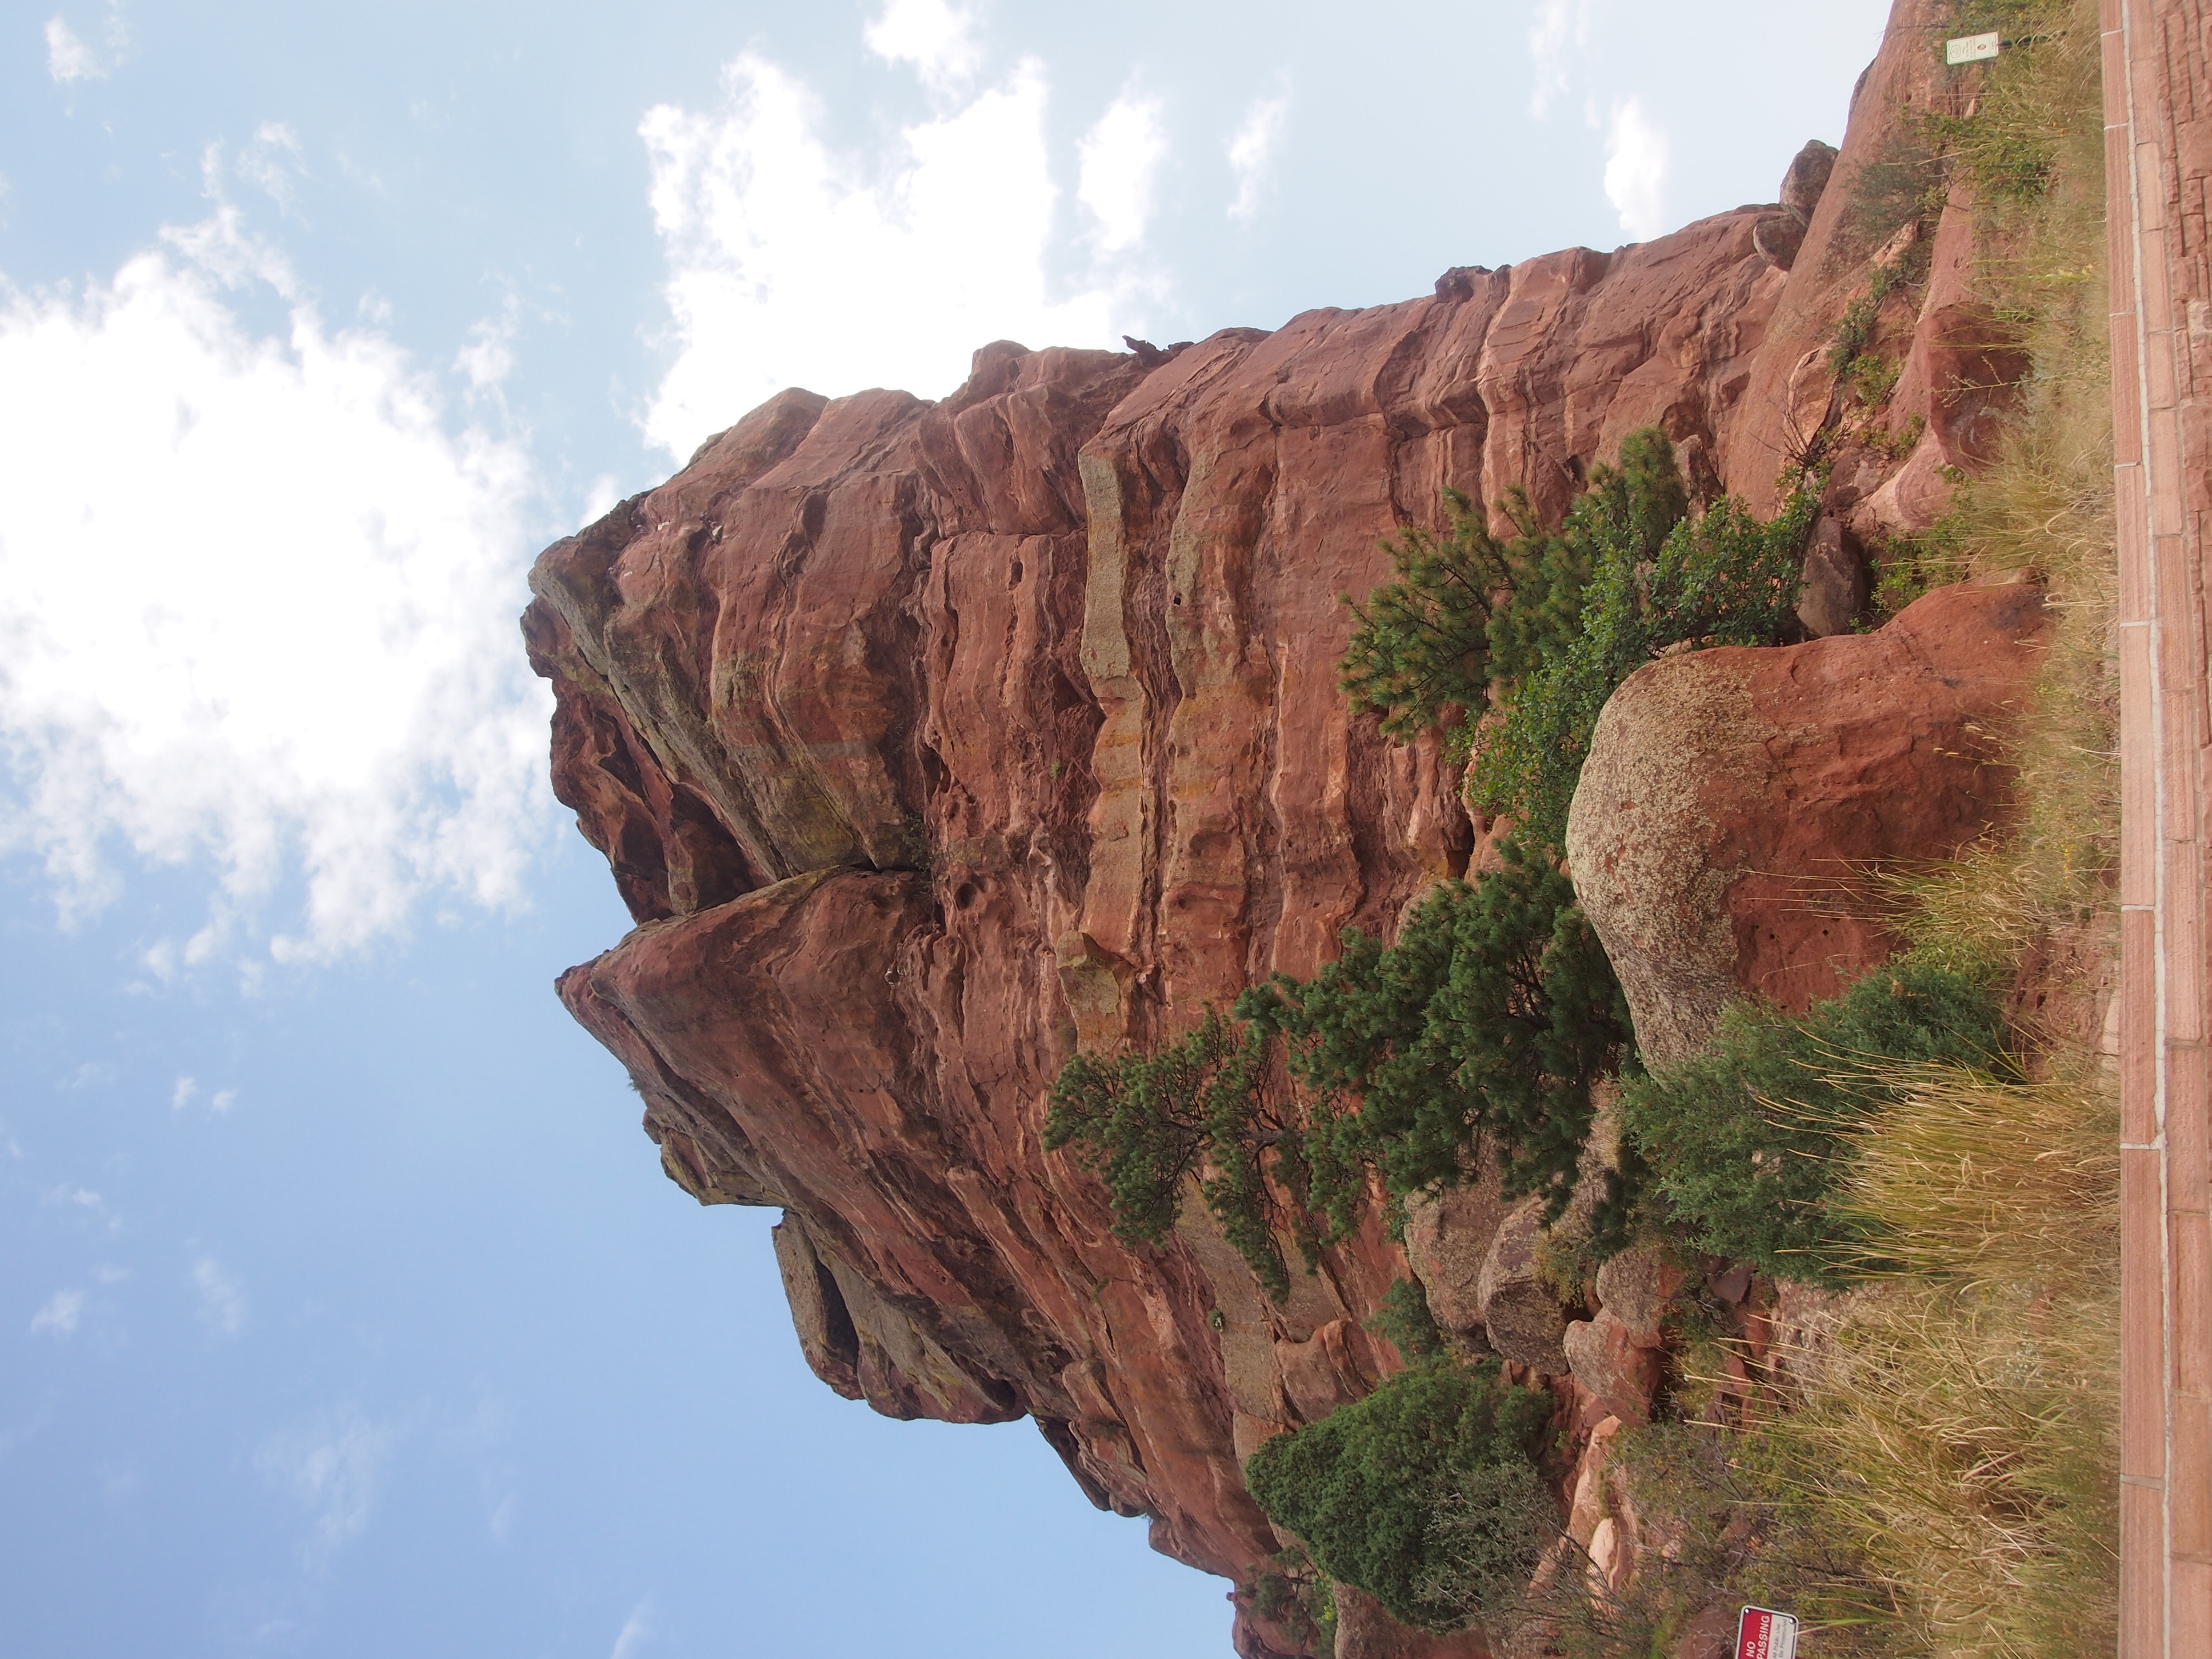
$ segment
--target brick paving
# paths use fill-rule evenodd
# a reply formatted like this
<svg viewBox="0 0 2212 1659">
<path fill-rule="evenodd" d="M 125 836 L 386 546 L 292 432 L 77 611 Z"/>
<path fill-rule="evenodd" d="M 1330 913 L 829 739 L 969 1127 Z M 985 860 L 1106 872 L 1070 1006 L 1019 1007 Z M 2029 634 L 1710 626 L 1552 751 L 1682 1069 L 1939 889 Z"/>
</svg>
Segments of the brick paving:
<svg viewBox="0 0 2212 1659">
<path fill-rule="evenodd" d="M 2205 811 L 2212 800 L 2212 696 L 2208 696 L 2203 544 L 2212 471 L 2212 269 L 2208 269 L 2208 178 L 2212 173 L 2212 18 L 2202 0 L 2102 0 L 2120 600 L 2118 653 L 2122 693 L 2121 1048 L 2123 1251 L 2121 1574 L 2122 1659 L 2212 1659 L 2212 1079 L 2207 1047 Z"/>
</svg>

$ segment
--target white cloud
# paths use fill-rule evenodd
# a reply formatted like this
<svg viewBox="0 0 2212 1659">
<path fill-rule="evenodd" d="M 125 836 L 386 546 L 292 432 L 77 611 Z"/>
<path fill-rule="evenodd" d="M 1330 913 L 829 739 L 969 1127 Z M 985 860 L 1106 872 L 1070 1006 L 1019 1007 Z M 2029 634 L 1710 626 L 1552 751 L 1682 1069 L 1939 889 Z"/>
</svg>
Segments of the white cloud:
<svg viewBox="0 0 2212 1659">
<path fill-rule="evenodd" d="M 623 498 L 617 478 L 610 474 L 603 474 L 594 478 L 586 491 L 581 522 L 588 525 L 605 516 Z"/>
<path fill-rule="evenodd" d="M 84 1292 L 75 1288 L 56 1291 L 32 1318 L 29 1328 L 33 1334 L 48 1331 L 58 1337 L 65 1338 L 76 1332 L 80 1323 L 86 1300 Z"/>
<path fill-rule="evenodd" d="M 1258 100 L 1251 105 L 1228 146 L 1227 155 L 1237 190 L 1227 212 L 1231 219 L 1249 221 L 1256 214 L 1267 175 L 1286 129 L 1289 100 L 1287 94 L 1274 98 Z"/>
<path fill-rule="evenodd" d="M 324 1564 L 335 1551 L 365 1531 L 373 1516 L 398 1437 L 397 1429 L 366 1419 L 349 1407 L 312 1424 L 295 1425 L 270 1436 L 257 1451 L 255 1463 L 264 1480 L 289 1497 L 306 1512 L 310 1531 L 302 1553 L 311 1564 Z"/>
<path fill-rule="evenodd" d="M 1606 194 L 1618 212 L 1621 228 L 1633 240 L 1650 239 L 1664 230 L 1664 191 L 1670 161 L 1667 137 L 1650 121 L 1637 98 L 1613 106 L 1606 145 L 1607 160 L 1604 175 Z"/>
<path fill-rule="evenodd" d="M 145 955 L 155 973 L 175 973 L 261 930 L 274 895 L 301 883 L 301 908 L 277 916 L 270 948 L 279 957 L 331 955 L 401 925 L 421 895 L 447 891 L 489 906 L 517 902 L 525 865 L 550 818 L 541 779 L 545 702 L 513 643 L 534 478 L 521 447 L 478 428 L 449 433 L 434 385 L 381 332 L 326 327 L 277 251 L 246 234 L 235 208 L 223 204 L 79 293 L 0 291 L 0 743 L 17 787 L 0 802 L 0 842 L 43 856 L 65 918 L 113 897 L 115 844 L 153 864 L 214 859 L 221 885 L 207 926 L 190 939 L 158 941 Z M 225 290 L 258 284 L 289 304 L 286 337 L 256 337 L 240 321 Z"/>
<path fill-rule="evenodd" d="M 496 393 L 514 367 L 514 344 L 519 332 L 520 307 L 513 294 L 508 295 L 498 315 L 480 319 L 471 326 L 469 342 L 456 356 L 455 368 L 467 379 L 472 393 L 481 395 Z"/>
<path fill-rule="evenodd" d="M 1158 101 L 1123 94 L 1080 141 L 1078 197 L 1097 221 L 1097 243 L 1103 252 L 1114 252 L 1131 248 L 1141 240 L 1152 214 L 1154 179 L 1169 150 Z"/>
<path fill-rule="evenodd" d="M 223 1336 L 234 1336 L 243 1328 L 247 1318 L 247 1302 L 240 1285 L 223 1271 L 219 1263 L 211 1256 L 202 1255 L 193 1262 L 190 1279 L 201 1301 L 200 1316 L 203 1321 Z"/>
<path fill-rule="evenodd" d="M 48 52 L 48 74 L 58 85 L 71 85 L 88 79 L 104 78 L 108 72 L 88 44 L 75 33 L 61 16 L 56 15 L 46 23 L 44 33 Z"/>
<path fill-rule="evenodd" d="M 102 1223 L 109 1232 L 120 1232 L 123 1225 L 121 1218 L 112 1211 L 98 1192 L 81 1186 L 72 1186 L 65 1183 L 48 1190 L 45 1201 L 49 1205 L 70 1207 L 82 1212 L 85 1217 Z"/>
<path fill-rule="evenodd" d="M 1554 99 L 1566 94 L 1570 85 L 1569 46 L 1579 50 L 1587 46 L 1590 38 L 1590 0 L 1540 0 L 1529 36 L 1529 48 L 1534 68 L 1534 83 L 1529 105 L 1530 113 L 1540 119 L 1547 115 Z"/>
<path fill-rule="evenodd" d="M 643 422 L 649 438 L 678 458 L 781 388 L 799 384 L 831 396 L 881 385 L 939 397 L 963 380 L 975 347 L 1006 337 L 1032 345 L 1107 346 L 1135 319 L 1115 317 L 1114 295 L 1096 286 L 1054 299 L 1045 270 L 1056 207 L 1043 125 L 1047 90 L 1040 66 L 1024 62 L 1005 82 L 898 135 L 886 155 L 843 157 L 826 147 L 813 95 L 778 65 L 749 52 L 725 68 L 720 106 L 704 113 L 656 106 L 640 126 L 651 158 L 651 206 L 671 270 L 665 292 L 674 319 L 677 356 Z"/>
<path fill-rule="evenodd" d="M 173 1110 L 182 1110 L 191 1104 L 198 1093 L 198 1086 L 195 1079 L 189 1076 L 179 1076 L 173 1088 L 171 1103 Z"/>
<path fill-rule="evenodd" d="M 634 1607 L 617 1635 L 609 1659 L 634 1659 L 653 1633 L 651 1623 L 652 1598 L 648 1595 Z"/>
<path fill-rule="evenodd" d="M 267 121 L 258 126 L 253 139 L 241 150 L 237 166 L 238 174 L 267 195 L 283 209 L 289 210 L 296 193 L 295 177 L 304 170 L 302 149 L 298 137 L 286 123 Z"/>
<path fill-rule="evenodd" d="M 951 91 L 966 84 L 981 67 L 982 54 L 971 13 L 942 0 L 889 0 L 881 15 L 866 25 L 863 38 L 869 49 L 889 62 L 911 64 L 924 84 L 938 91 Z"/>
</svg>

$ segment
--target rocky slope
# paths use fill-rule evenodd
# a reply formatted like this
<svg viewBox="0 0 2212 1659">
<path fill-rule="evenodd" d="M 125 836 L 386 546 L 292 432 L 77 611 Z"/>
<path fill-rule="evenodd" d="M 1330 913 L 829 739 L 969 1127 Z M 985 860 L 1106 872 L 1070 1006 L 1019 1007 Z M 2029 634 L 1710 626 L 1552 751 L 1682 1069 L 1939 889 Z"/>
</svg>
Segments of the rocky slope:
<svg viewBox="0 0 2212 1659">
<path fill-rule="evenodd" d="M 1349 711 L 1334 683 L 1349 619 L 1340 600 L 1388 574 L 1380 536 L 1438 520 L 1447 486 L 1494 505 L 1517 484 L 1551 517 L 1630 429 L 1663 425 L 1703 495 L 1728 487 L 1762 502 L 1784 455 L 1850 427 L 1826 356 L 1831 327 L 1881 257 L 1850 185 L 1912 100 L 1948 95 L 1927 50 L 1924 6 L 1902 0 L 1838 161 L 1808 146 L 1776 204 L 1746 207 L 1610 254 L 1576 248 L 1501 270 L 1453 270 L 1424 298 L 1127 354 L 988 345 L 950 398 L 784 392 L 703 447 L 680 474 L 542 555 L 524 625 L 533 663 L 556 688 L 553 776 L 639 923 L 616 948 L 562 977 L 563 1001 L 631 1071 L 668 1175 L 700 1200 L 781 1206 L 776 1252 L 807 1361 L 829 1386 L 890 1415 L 983 1423 L 1032 1416 L 1092 1502 L 1150 1520 L 1156 1547 L 1244 1584 L 1279 1544 L 1243 1487 L 1240 1460 L 1266 1437 L 1360 1395 L 1397 1358 L 1361 1327 L 1406 1257 L 1371 1225 L 1274 1308 L 1195 1206 L 1165 1249 L 1119 1244 L 1097 1184 L 1039 1141 L 1048 1082 L 1073 1052 L 1178 1032 L 1267 972 L 1311 973 L 1347 924 L 1386 930 L 1428 883 L 1463 872 L 1483 841 L 1433 743 L 1399 747 Z M 1944 215 L 1924 302 L 1889 306 L 1880 325 L 1906 361 L 1886 430 L 1923 416 L 1917 446 L 1841 441 L 1805 605 L 1813 632 L 1844 629 L 1865 597 L 1860 539 L 1927 521 L 1992 394 L 1960 392 L 1954 360 L 1976 347 L 1963 206 Z M 1929 691 L 1883 787 L 1906 789 L 2019 681 L 2010 625 L 1818 640 L 1759 673 L 1802 696 L 1762 742 L 1826 727 L 1837 698 L 1881 726 L 1897 660 L 1990 683 L 1973 710 Z M 1765 861 L 1935 856 L 1973 830 L 2000 781 L 1968 764 L 1962 804 L 1868 840 L 1823 832 L 1832 766 L 1814 761 Z M 1812 990 L 1887 945 L 1800 927 L 1762 954 L 1707 939 L 1710 972 L 1741 988 Z M 1456 1234 L 1471 1320 L 1480 1321 L 1490 1238 Z M 1289 1638 L 1240 1608 L 1241 1651 L 1288 1651 Z M 1743 866 L 1716 854 L 1701 892 L 1724 893 Z M 1369 1608 L 1359 1651 L 1393 1650 Z"/>
</svg>

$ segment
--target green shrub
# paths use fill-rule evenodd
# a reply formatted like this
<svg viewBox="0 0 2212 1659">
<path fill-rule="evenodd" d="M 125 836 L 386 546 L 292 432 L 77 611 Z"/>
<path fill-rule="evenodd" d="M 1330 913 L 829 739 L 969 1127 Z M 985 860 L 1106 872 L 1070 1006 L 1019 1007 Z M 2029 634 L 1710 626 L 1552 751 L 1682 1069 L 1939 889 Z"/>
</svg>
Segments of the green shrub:
<svg viewBox="0 0 2212 1659">
<path fill-rule="evenodd" d="M 1951 514 L 1939 519 L 1919 532 L 1892 532 L 1881 538 L 1871 550 L 1874 577 L 1872 598 L 1873 608 L 1880 618 L 1893 617 L 1935 588 L 1966 579 L 1971 564 L 1963 545 L 1963 526 L 1960 514 Z"/>
<path fill-rule="evenodd" d="M 1365 1322 L 1364 1328 L 1389 1342 L 1409 1364 L 1417 1364 L 1447 1356 L 1447 1344 L 1428 1304 L 1425 1291 L 1418 1279 L 1395 1279 L 1382 1297 L 1376 1313 Z"/>
<path fill-rule="evenodd" d="M 1386 545 L 1397 578 L 1352 606 L 1358 619 L 1341 669 L 1340 684 L 1355 706 L 1380 712 L 1384 730 L 1404 739 L 1447 717 L 1451 754 L 1476 759 L 1469 792 L 1486 810 L 1515 818 L 1531 842 L 1556 850 L 1563 839 L 1565 812 L 1599 709 L 1622 678 L 1660 651 L 1683 644 L 1769 644 L 1793 632 L 1803 542 L 1817 507 L 1808 491 L 1794 492 L 1772 525 L 1761 526 L 1727 498 L 1694 521 L 1673 447 L 1658 428 L 1644 428 L 1623 440 L 1618 468 L 1601 464 L 1556 532 L 1543 532 L 1524 493 L 1509 493 L 1504 508 L 1517 533 L 1502 544 L 1486 531 L 1480 510 L 1456 491 L 1445 497 L 1450 528 L 1441 539 L 1414 529 Z M 1493 726 L 1482 719 L 1494 707 L 1504 715 Z"/>
<path fill-rule="evenodd" d="M 1573 1613 L 1589 1600 L 1595 1576 L 1583 1570 L 1585 1559 L 1567 1559 L 1540 1581 L 1537 1576 L 1546 1553 L 1559 1549 L 1571 1557 L 1579 1550 L 1563 1527 L 1557 1500 L 1533 1464 L 1514 1461 L 1460 1470 L 1438 1491 L 1431 1513 L 1424 1571 L 1418 1586 L 1424 1602 L 1467 1621 L 1481 1620 L 1495 1647 L 1521 1647 L 1516 1640 L 1542 1624 L 1559 1629 L 1560 1610 Z M 1543 1589 L 1565 1589 L 1566 1595 L 1544 1597 Z"/>
<path fill-rule="evenodd" d="M 1772 523 L 1761 525 L 1735 501 L 1723 497 L 1700 518 L 1688 519 L 1672 447 L 1656 429 L 1644 429 L 1623 441 L 1621 469 L 1594 468 L 1592 486 L 1571 513 L 1561 535 L 1587 548 L 1591 574 L 1580 604 L 1578 632 L 1542 651 L 1524 677 L 1498 698 L 1503 717 L 1478 737 L 1468 793 L 1487 811 L 1513 817 L 1528 840 L 1554 849 L 1563 847 L 1568 809 L 1599 714 L 1615 688 L 1634 670 L 1674 646 L 1773 645 L 1794 633 L 1804 542 L 1817 514 L 1817 497 L 1808 489 L 1792 493 Z"/>
<path fill-rule="evenodd" d="M 1190 1035 L 1153 1053 L 1075 1056 L 1054 1080 L 1043 1141 L 1048 1151 L 1073 1146 L 1106 1186 L 1119 1237 L 1158 1244 L 1173 1228 L 1189 1176 L 1231 1242 L 1278 1302 L 1288 1294 L 1288 1273 L 1279 1239 L 1292 1237 L 1310 1266 L 1320 1243 L 1348 1236 L 1364 1214 L 1372 1170 L 1394 1199 L 1465 1179 L 1486 1146 L 1498 1156 L 1509 1194 L 1544 1191 L 1555 1213 L 1565 1203 L 1590 1120 L 1592 1082 L 1617 1067 L 1632 1039 L 1625 999 L 1565 875 L 1510 842 L 1501 869 L 1439 887 L 1413 915 L 1394 948 L 1355 928 L 1345 931 L 1342 956 L 1304 983 L 1282 975 L 1238 998 L 1241 1032 L 1212 1010 Z M 1267 1044 L 1279 1036 L 1298 1099 L 1279 1102 L 1269 1096 Z"/>
<path fill-rule="evenodd" d="M 1325 1654 L 1334 1650 L 1337 1618 L 1331 1580 L 1315 1568 L 1304 1551 L 1294 1547 L 1277 1553 L 1268 1567 L 1263 1570 L 1246 1586 L 1249 1606 L 1255 1613 L 1279 1626 L 1303 1644 Z"/>
<path fill-rule="evenodd" d="M 1304 1147 L 1314 1196 L 1338 1238 L 1357 1224 L 1370 1165 L 1396 1197 L 1463 1180 L 1484 1148 L 1497 1155 L 1508 1194 L 1545 1192 L 1554 1214 L 1565 1204 L 1590 1119 L 1592 1083 L 1618 1065 L 1631 1042 L 1631 1025 L 1620 986 L 1564 875 L 1516 841 L 1507 842 L 1502 866 L 1474 882 L 1440 885 L 1413 915 L 1393 948 L 1358 930 L 1346 930 L 1341 957 L 1304 983 L 1280 975 L 1238 999 L 1237 1015 L 1285 1038 L 1287 1067 L 1311 1094 Z"/>
<path fill-rule="evenodd" d="M 1305 1187 L 1297 1131 L 1267 1097 L 1265 1035 L 1255 1028 L 1238 1033 L 1211 1007 L 1195 1030 L 1151 1054 L 1127 1053 L 1108 1059 L 1079 1054 L 1064 1066 L 1053 1085 L 1043 1140 L 1048 1151 L 1073 1146 L 1107 1187 L 1116 1236 L 1133 1243 L 1160 1243 L 1180 1214 L 1183 1180 L 1211 1166 L 1200 1182 L 1201 1196 L 1228 1238 L 1278 1302 L 1288 1295 L 1288 1273 L 1277 1237 L 1279 1224 L 1304 1240 L 1310 1237 L 1298 1212 L 1281 1211 L 1262 1172 L 1261 1159 L 1273 1152 L 1272 1173 L 1296 1194 Z"/>
<path fill-rule="evenodd" d="M 1447 489 L 1444 500 L 1449 527 L 1442 539 L 1412 527 L 1395 540 L 1383 540 L 1398 580 L 1373 590 L 1364 606 L 1344 595 L 1358 621 L 1340 666 L 1340 687 L 1355 708 L 1380 712 L 1382 730 L 1399 738 L 1411 738 L 1436 720 L 1441 709 L 1455 707 L 1472 718 L 1487 707 L 1494 605 L 1513 586 L 1507 552 L 1488 533 L 1480 514 L 1463 493 Z"/>
<path fill-rule="evenodd" d="M 1433 1363 L 1396 1374 L 1360 1401 L 1340 1407 L 1322 1422 L 1266 1442 L 1246 1463 L 1246 1485 L 1271 1520 L 1304 1541 L 1315 1563 L 1333 1577 L 1365 1590 L 1401 1622 L 1441 1631 L 1465 1623 L 1466 1612 L 1425 1593 L 1425 1582 L 1439 1564 L 1434 1521 L 1439 1498 L 1465 1471 L 1529 1468 L 1553 1407 L 1548 1395 L 1507 1383 L 1494 1359 L 1473 1367 Z"/>
<path fill-rule="evenodd" d="M 1859 1227 L 1827 1202 L 1846 1168 L 1852 1131 L 1894 1097 L 1916 1066 L 1945 1063 L 1987 1073 L 2007 1066 L 2002 1014 L 1984 981 L 1957 969 L 1906 956 L 1874 971 L 1800 1018 L 1741 1004 L 1724 1013 L 1714 1043 L 1694 1060 L 1626 1082 L 1621 1103 L 1623 1133 L 1647 1160 L 1651 1195 L 1695 1248 L 1754 1264 L 1765 1274 L 1825 1278 L 1827 1255 L 1858 1237 Z"/>
</svg>

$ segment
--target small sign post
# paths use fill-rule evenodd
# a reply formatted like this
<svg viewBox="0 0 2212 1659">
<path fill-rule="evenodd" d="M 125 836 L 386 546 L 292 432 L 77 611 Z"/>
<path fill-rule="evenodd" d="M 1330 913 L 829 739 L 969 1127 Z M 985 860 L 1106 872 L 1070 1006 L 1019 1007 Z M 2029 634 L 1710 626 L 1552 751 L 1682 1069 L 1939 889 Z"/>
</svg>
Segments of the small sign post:
<svg viewBox="0 0 2212 1659">
<path fill-rule="evenodd" d="M 2000 53 L 2002 42 L 1999 32 L 1990 32 L 1951 39 L 1946 41 L 1946 63 L 1950 66 L 1996 58 Z"/>
<path fill-rule="evenodd" d="M 1747 1605 L 1741 1609 L 1735 1659 L 1796 1659 L 1798 1621 L 1788 1613 Z"/>
</svg>

